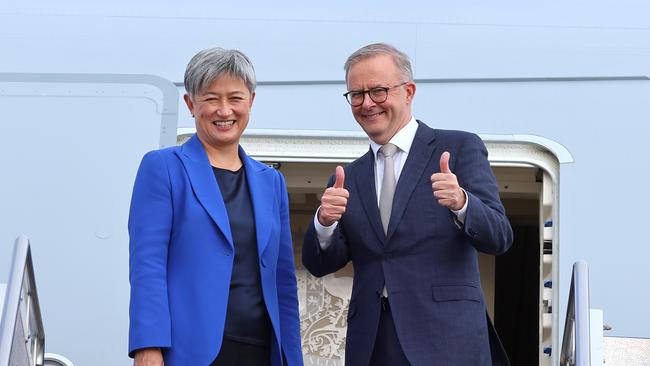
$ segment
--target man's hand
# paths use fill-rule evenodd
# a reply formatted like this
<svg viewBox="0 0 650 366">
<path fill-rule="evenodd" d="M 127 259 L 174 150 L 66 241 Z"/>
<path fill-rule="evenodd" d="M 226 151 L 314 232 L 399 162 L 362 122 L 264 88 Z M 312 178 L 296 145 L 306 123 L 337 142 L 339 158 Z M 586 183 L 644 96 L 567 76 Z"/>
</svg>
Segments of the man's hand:
<svg viewBox="0 0 650 366">
<path fill-rule="evenodd" d="M 158 348 L 145 348 L 147 349 L 142 349 L 136 352 L 134 362 L 134 366 L 164 366 L 163 356 L 161 350 Z"/>
<path fill-rule="evenodd" d="M 465 194 L 459 185 L 456 175 L 451 172 L 449 165 L 450 153 L 445 151 L 441 156 L 440 161 L 440 173 L 436 173 L 431 176 L 433 194 L 438 200 L 439 204 L 455 211 L 460 210 L 465 204 L 466 199 Z"/>
<path fill-rule="evenodd" d="M 320 224 L 326 227 L 330 226 L 340 219 L 342 215 L 345 211 L 349 194 L 348 190 L 344 188 L 344 178 L 345 180 L 344 169 L 340 166 L 336 166 L 336 179 L 334 185 L 331 187 L 326 189 L 321 199 L 321 206 L 318 212 L 318 220 Z"/>
</svg>

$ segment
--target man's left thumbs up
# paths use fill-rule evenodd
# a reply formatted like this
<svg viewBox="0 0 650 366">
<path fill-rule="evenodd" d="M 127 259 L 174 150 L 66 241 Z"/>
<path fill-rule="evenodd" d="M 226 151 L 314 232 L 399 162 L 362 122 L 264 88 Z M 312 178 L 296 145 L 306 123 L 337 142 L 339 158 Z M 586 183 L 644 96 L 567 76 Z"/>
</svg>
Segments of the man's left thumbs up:
<svg viewBox="0 0 650 366">
<path fill-rule="evenodd" d="M 456 175 L 450 170 L 449 163 L 451 157 L 449 152 L 446 151 L 442 153 L 440 160 L 440 173 L 434 173 L 431 178 L 433 194 L 438 200 L 439 204 L 455 211 L 459 210 L 464 207 L 466 199 L 465 193 L 460 187 Z"/>
<path fill-rule="evenodd" d="M 450 153 L 446 151 L 441 155 L 440 162 L 440 169 L 441 173 L 451 173 L 451 169 L 450 171 L 449 166 Z"/>
</svg>

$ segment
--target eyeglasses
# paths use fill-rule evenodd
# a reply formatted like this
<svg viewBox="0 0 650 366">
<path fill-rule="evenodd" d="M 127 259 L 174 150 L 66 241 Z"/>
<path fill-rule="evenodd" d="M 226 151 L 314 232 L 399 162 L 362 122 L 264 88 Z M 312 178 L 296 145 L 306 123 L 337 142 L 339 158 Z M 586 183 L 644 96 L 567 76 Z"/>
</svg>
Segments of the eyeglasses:
<svg viewBox="0 0 650 366">
<path fill-rule="evenodd" d="M 368 94 L 371 100 L 376 103 L 382 103 L 386 101 L 388 97 L 388 90 L 399 87 L 404 85 L 409 82 L 407 81 L 400 84 L 388 87 L 377 87 L 366 90 L 357 90 L 349 91 L 343 95 L 352 107 L 357 107 L 363 104 L 365 98 L 365 94 Z"/>
</svg>

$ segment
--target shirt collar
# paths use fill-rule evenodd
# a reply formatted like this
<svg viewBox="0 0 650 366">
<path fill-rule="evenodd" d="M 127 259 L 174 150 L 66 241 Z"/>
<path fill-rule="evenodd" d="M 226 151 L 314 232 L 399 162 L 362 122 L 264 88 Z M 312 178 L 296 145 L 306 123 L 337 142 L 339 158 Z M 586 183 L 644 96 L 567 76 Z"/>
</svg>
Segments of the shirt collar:
<svg viewBox="0 0 650 366">
<path fill-rule="evenodd" d="M 411 118 L 407 124 L 401 129 L 391 138 L 389 142 L 397 146 L 399 150 L 407 154 L 409 151 L 414 139 L 417 130 L 418 124 L 412 115 Z M 370 138 L 370 146 L 373 152 L 376 161 L 378 150 L 382 147 Z"/>
</svg>

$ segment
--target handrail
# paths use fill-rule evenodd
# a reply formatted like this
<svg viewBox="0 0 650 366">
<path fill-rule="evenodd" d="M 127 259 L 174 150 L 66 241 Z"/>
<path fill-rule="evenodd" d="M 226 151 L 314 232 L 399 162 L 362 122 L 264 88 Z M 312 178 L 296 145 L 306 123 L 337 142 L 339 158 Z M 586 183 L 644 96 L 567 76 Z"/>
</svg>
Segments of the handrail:
<svg viewBox="0 0 650 366">
<path fill-rule="evenodd" d="M 26 236 L 21 236 L 16 239 L 13 257 L 0 324 L 0 366 L 29 365 L 43 366 L 44 362 L 44 331 L 39 302 L 36 289 L 33 265 L 29 241 Z"/>
<path fill-rule="evenodd" d="M 74 364 L 70 360 L 63 356 L 58 354 L 50 353 L 45 353 L 45 359 L 44 366 L 74 366 Z"/>
<path fill-rule="evenodd" d="M 567 311 L 560 357 L 560 366 L 590 366 L 590 323 L 589 282 L 588 267 L 586 262 L 582 261 L 578 261 L 573 264 L 573 269 L 568 302 Z"/>
</svg>

